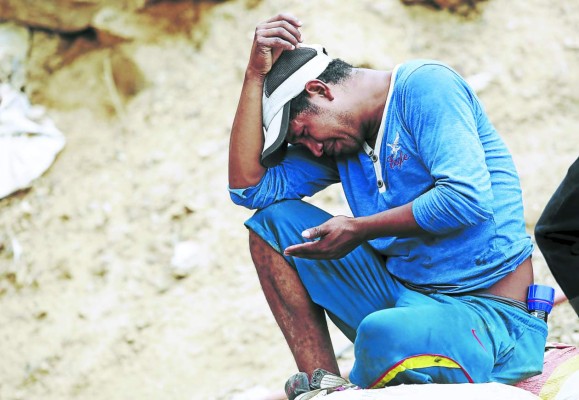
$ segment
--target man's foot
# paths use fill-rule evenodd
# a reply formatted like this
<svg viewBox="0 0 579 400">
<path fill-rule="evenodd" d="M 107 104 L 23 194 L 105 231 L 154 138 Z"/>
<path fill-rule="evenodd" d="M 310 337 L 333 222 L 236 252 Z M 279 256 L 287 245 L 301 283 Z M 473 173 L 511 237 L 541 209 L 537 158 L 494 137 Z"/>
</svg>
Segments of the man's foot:
<svg viewBox="0 0 579 400">
<path fill-rule="evenodd" d="M 289 378 L 285 385 L 285 389 L 288 400 L 307 400 L 321 397 L 336 391 L 355 389 L 359 389 L 357 386 L 352 384 L 345 379 L 339 376 L 322 369 L 316 369 L 312 375 L 311 381 L 308 382 L 308 377 L 306 373 L 300 372 Z"/>
</svg>

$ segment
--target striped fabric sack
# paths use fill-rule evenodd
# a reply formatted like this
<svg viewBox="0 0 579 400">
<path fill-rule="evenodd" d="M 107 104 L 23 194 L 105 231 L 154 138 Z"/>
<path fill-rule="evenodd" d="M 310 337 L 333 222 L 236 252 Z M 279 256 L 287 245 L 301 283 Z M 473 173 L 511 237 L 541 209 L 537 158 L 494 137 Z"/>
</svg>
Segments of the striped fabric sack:
<svg viewBox="0 0 579 400">
<path fill-rule="evenodd" d="M 516 386 L 531 392 L 541 398 L 541 400 L 579 400 L 579 350 L 576 346 L 558 343 L 548 343 L 546 347 L 543 372 L 542 374 L 527 379 L 517 384 Z"/>
</svg>

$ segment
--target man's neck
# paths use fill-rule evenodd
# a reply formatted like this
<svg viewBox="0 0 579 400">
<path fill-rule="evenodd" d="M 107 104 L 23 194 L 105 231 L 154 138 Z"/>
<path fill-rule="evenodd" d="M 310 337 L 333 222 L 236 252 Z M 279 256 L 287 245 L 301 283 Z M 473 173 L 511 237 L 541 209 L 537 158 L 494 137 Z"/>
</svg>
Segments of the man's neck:
<svg viewBox="0 0 579 400">
<path fill-rule="evenodd" d="M 365 77 L 364 78 L 371 89 L 368 93 L 370 97 L 368 120 L 367 126 L 364 127 L 366 141 L 370 147 L 374 148 L 375 146 L 381 124 L 384 116 L 386 104 L 390 87 L 392 72 L 388 71 L 364 70 Z"/>
</svg>

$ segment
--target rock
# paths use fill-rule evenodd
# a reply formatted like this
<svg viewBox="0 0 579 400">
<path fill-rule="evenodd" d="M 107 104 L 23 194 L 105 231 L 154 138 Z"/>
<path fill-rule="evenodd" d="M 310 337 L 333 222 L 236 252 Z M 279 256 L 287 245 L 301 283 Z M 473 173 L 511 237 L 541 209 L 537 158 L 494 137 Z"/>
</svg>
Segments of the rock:
<svg viewBox="0 0 579 400">
<path fill-rule="evenodd" d="M 437 6 L 442 8 L 445 9 L 452 9 L 464 4 L 470 5 L 474 2 L 470 0 L 433 0 L 432 2 L 436 4 Z"/>
<path fill-rule="evenodd" d="M 54 0 L 48 1 L 26 0 L 3 0 L 0 3 L 0 20 L 12 20 L 31 27 L 42 28 L 64 33 L 69 33 L 82 31 L 87 29 L 91 26 L 94 16 L 102 9 L 111 6 L 119 7 L 119 1 L 115 0 Z M 146 0 L 127 0 L 122 2 L 121 7 L 126 10 L 137 10 L 142 8 L 150 1 Z"/>
<path fill-rule="evenodd" d="M 6 20 L 13 20 L 32 27 L 42 28 L 62 32 L 77 32 L 87 29 L 90 25 L 94 16 L 103 5 L 107 5 L 113 1 L 109 0 L 96 0 L 81 2 L 71 0 L 39 1 L 29 0 L 4 0 L 0 10 L 0 18 Z"/>
<path fill-rule="evenodd" d="M 485 0 L 401 0 L 403 4 L 409 5 L 413 5 L 420 4 L 428 6 L 432 6 L 439 9 L 445 9 L 451 11 L 465 12 L 465 11 L 476 8 L 476 3 Z"/>
<path fill-rule="evenodd" d="M 116 48 L 115 50 L 111 55 L 111 66 L 114 83 L 118 92 L 124 100 L 130 99 L 148 85 L 144 74 L 140 68 L 128 54 Z"/>
<path fill-rule="evenodd" d="M 200 246 L 196 242 L 190 241 L 185 241 L 175 244 L 174 251 L 171 261 L 171 271 L 174 277 L 180 279 L 186 277 L 191 274 L 196 267 L 201 263 L 203 263 L 203 252 Z"/>
<path fill-rule="evenodd" d="M 139 16 L 134 15 L 129 12 L 116 9 L 112 7 L 105 7 L 97 12 L 91 22 L 91 26 L 97 31 L 98 42 L 104 45 L 112 45 L 142 37 L 146 37 L 151 26 L 144 25 L 140 20 Z"/>
</svg>

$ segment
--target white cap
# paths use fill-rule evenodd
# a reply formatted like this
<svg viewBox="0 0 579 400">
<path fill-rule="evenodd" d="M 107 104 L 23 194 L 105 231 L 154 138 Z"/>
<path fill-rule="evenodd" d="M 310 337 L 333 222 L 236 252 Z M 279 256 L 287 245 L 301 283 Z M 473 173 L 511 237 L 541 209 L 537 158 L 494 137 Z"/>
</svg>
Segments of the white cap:
<svg viewBox="0 0 579 400">
<path fill-rule="evenodd" d="M 319 45 L 302 45 L 293 50 L 284 51 L 275 63 L 265 79 L 262 99 L 263 123 L 265 142 L 261 157 L 262 166 L 269 167 L 274 166 L 282 160 L 287 144 L 285 140 L 288 131 L 291 100 L 299 95 L 305 88 L 306 83 L 318 77 L 327 67 L 332 60 L 326 53 L 324 48 Z"/>
</svg>

